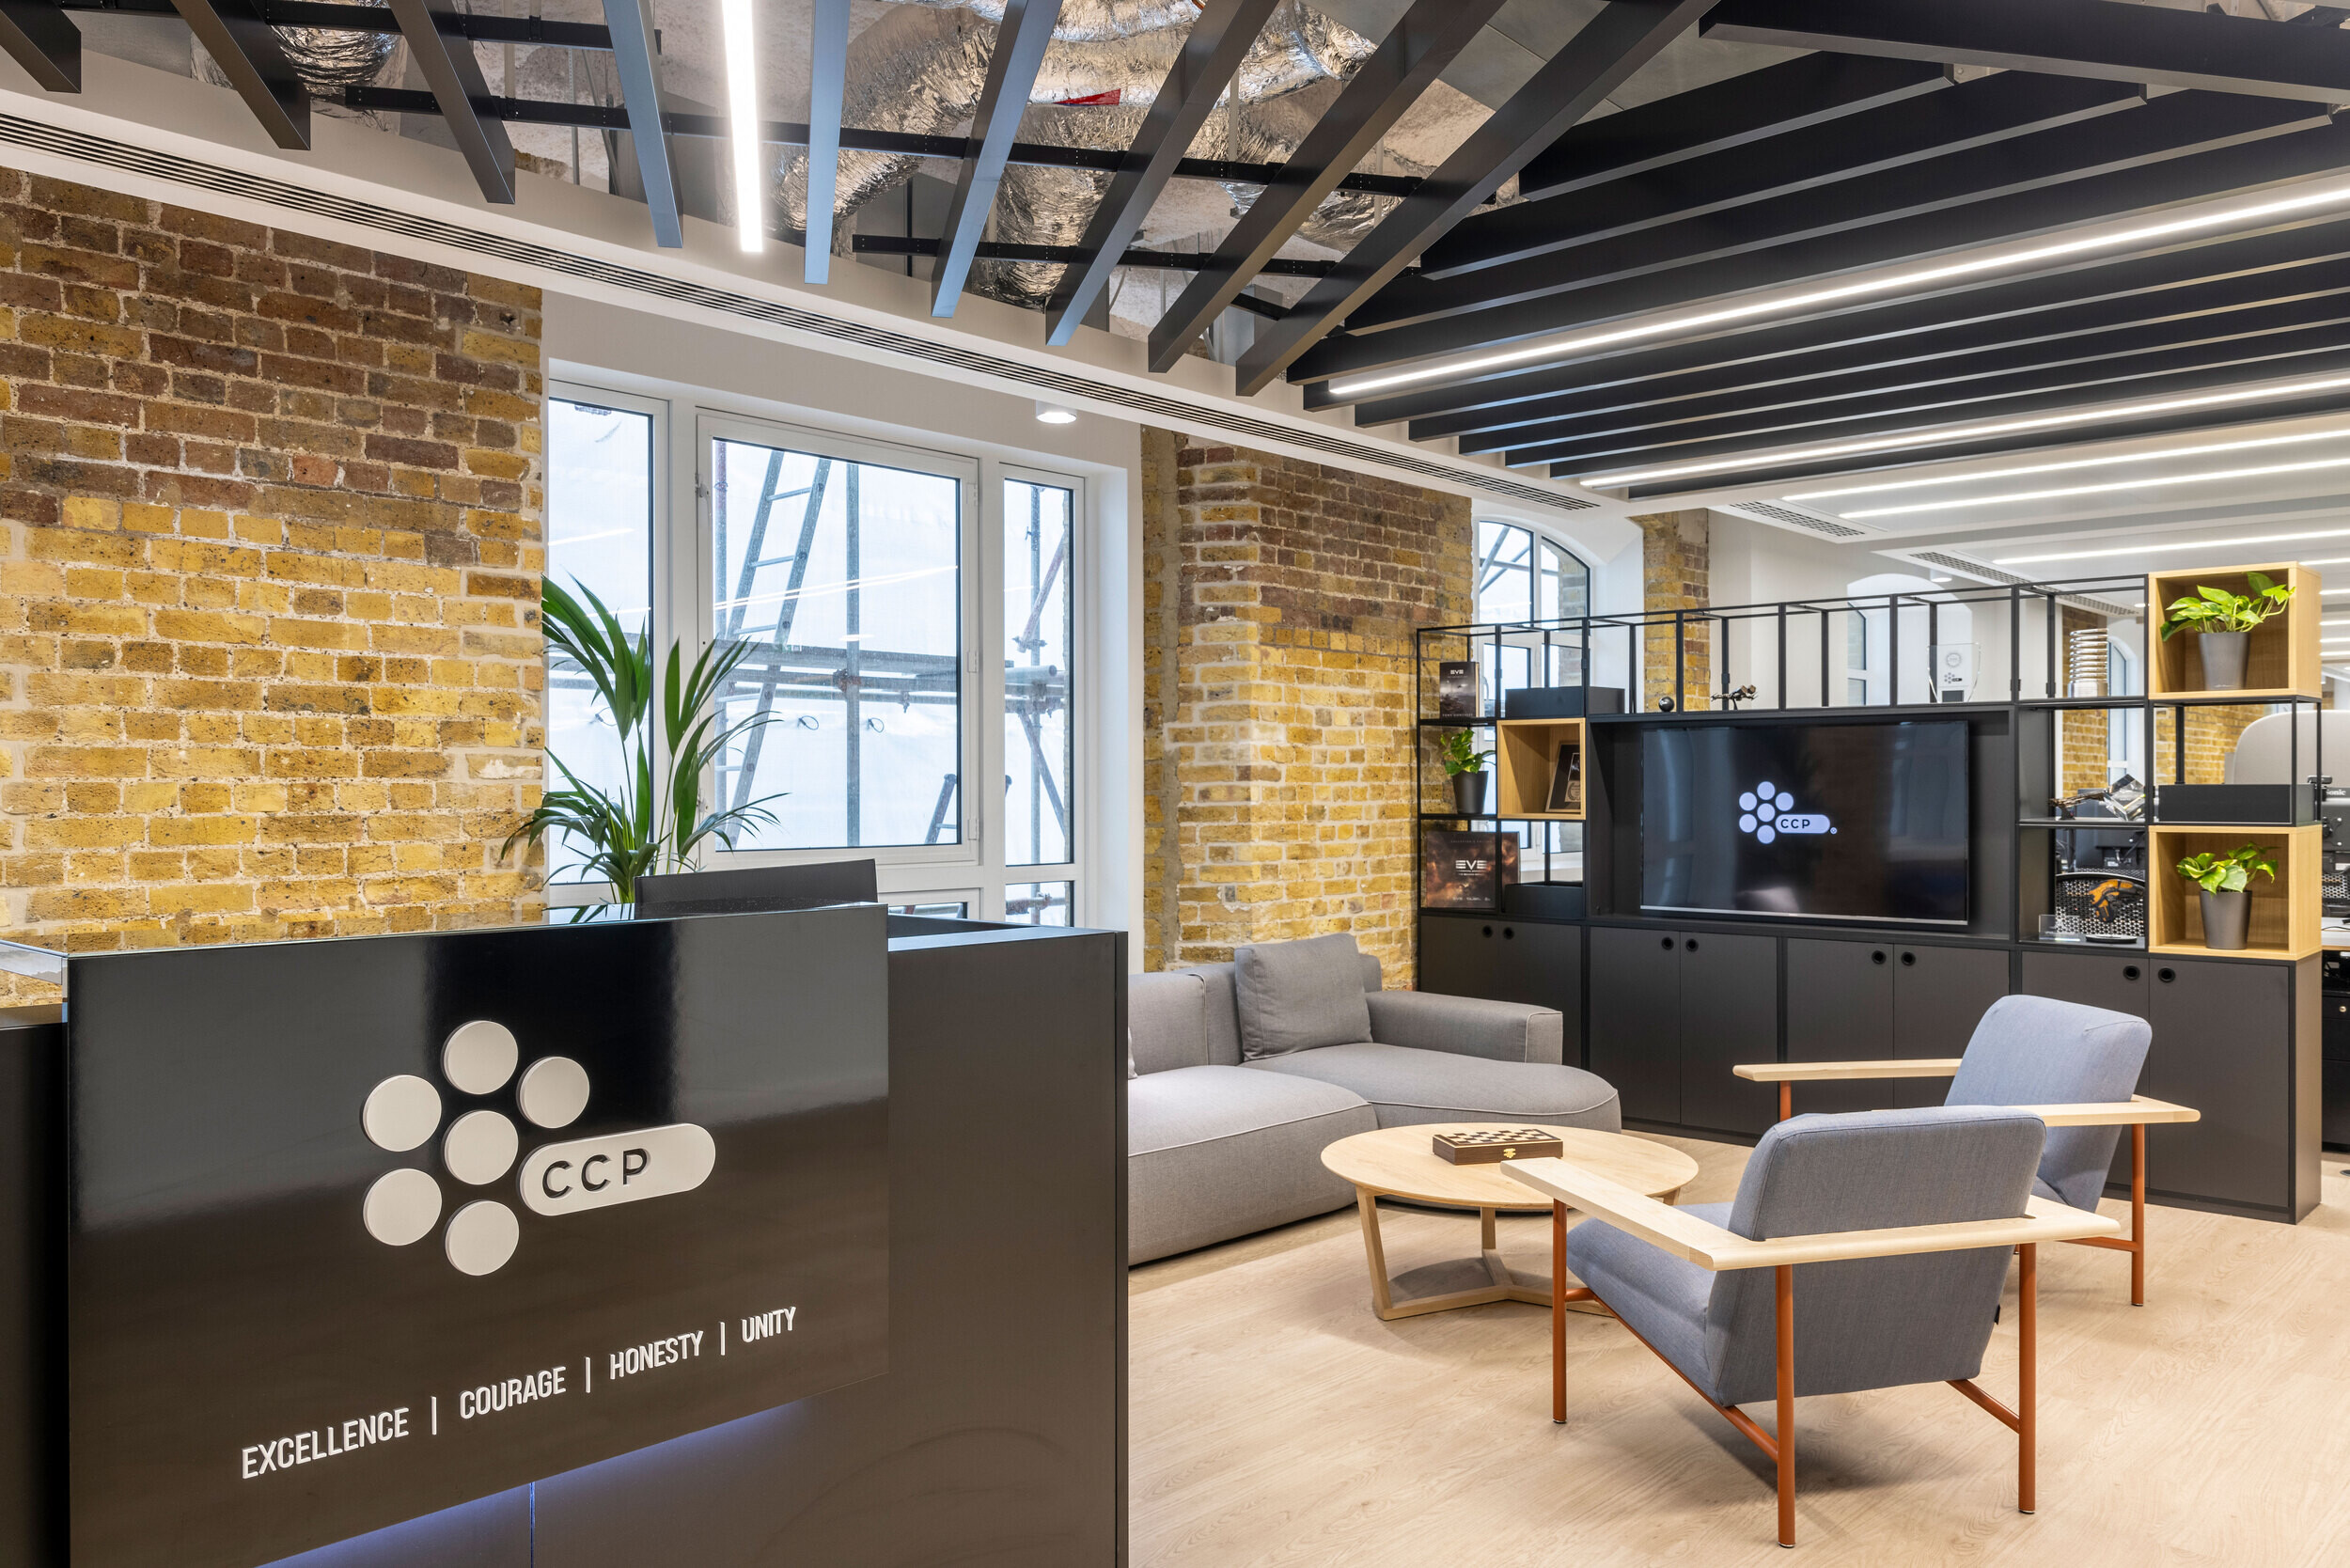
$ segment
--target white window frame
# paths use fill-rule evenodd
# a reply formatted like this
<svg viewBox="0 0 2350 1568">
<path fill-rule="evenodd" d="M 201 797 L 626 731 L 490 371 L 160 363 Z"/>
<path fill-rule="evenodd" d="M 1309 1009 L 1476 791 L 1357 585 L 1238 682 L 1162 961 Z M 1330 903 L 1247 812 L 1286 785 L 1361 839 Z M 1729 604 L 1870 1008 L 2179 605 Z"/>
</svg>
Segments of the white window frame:
<svg viewBox="0 0 2350 1568">
<path fill-rule="evenodd" d="M 705 465 L 711 441 L 720 436 L 953 478 L 961 494 L 961 780 L 1001 779 L 1004 775 L 1004 481 L 1011 479 L 1065 489 L 1072 494 L 1072 553 L 1068 570 L 1072 606 L 1070 859 L 1031 866 L 1006 865 L 1008 838 L 1001 789 L 959 788 L 959 839 L 939 844 L 707 852 L 701 865 L 715 870 L 871 857 L 883 902 L 963 902 L 976 919 L 1001 920 L 1008 884 L 1071 882 L 1073 924 L 1124 923 L 1120 910 L 1094 914 L 1099 890 L 1091 855 L 1100 736 L 1093 698 L 1102 666 L 1100 585 L 1092 578 L 1097 535 L 1104 525 L 1096 485 L 1090 477 L 998 454 L 981 444 L 943 438 L 935 445 L 833 429 L 745 405 L 745 400 L 616 372 L 608 382 L 572 376 L 549 384 L 548 396 L 649 414 L 653 419 L 652 605 L 657 658 L 665 658 L 668 640 L 689 632 L 688 657 L 711 640 L 716 619 L 711 585 L 716 565 L 713 504 Z M 607 883 L 549 884 L 543 891 L 553 909 L 608 902 Z"/>
</svg>

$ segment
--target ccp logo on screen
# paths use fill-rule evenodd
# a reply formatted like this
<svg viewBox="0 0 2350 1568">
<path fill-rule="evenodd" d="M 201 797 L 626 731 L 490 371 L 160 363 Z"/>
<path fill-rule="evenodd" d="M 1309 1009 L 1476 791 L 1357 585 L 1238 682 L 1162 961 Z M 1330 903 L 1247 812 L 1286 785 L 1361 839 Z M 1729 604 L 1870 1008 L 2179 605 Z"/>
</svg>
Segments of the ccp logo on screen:
<svg viewBox="0 0 2350 1568">
<path fill-rule="evenodd" d="M 1794 813 L 1794 796 L 1766 781 L 1738 797 L 1740 833 L 1752 835 L 1760 844 L 1770 844 L 1782 835 L 1832 835 L 1836 830 L 1827 815 Z"/>
<path fill-rule="evenodd" d="M 715 1143 L 703 1127 L 679 1124 L 542 1146 L 524 1160 L 519 1184 L 523 1203 L 539 1215 L 561 1215 L 692 1190 L 714 1169 Z M 515 1108 L 530 1124 L 552 1131 L 569 1125 L 586 1110 L 591 1088 L 586 1069 L 568 1057 L 540 1057 L 516 1076 L 520 1050 L 511 1030 L 492 1020 L 474 1020 L 450 1032 L 442 1050 L 442 1075 L 457 1091 L 478 1098 L 498 1093 L 513 1083 Z M 377 1084 L 362 1107 L 362 1127 L 370 1140 L 389 1152 L 421 1149 L 442 1128 L 442 1090 L 425 1078 L 402 1074 Z M 401 1247 L 420 1240 L 438 1225 L 444 1203 L 439 1181 L 427 1169 L 410 1167 L 388 1172 L 370 1185 L 362 1210 L 368 1234 L 387 1246 Z M 446 1174 L 467 1186 L 488 1186 L 514 1168 L 522 1138 L 514 1121 L 497 1108 L 466 1110 L 449 1124 L 439 1150 Z M 520 1220 L 507 1204 L 487 1196 L 460 1206 L 444 1231 L 444 1249 L 451 1265 L 472 1277 L 494 1273 L 510 1259 L 520 1240 Z"/>
</svg>

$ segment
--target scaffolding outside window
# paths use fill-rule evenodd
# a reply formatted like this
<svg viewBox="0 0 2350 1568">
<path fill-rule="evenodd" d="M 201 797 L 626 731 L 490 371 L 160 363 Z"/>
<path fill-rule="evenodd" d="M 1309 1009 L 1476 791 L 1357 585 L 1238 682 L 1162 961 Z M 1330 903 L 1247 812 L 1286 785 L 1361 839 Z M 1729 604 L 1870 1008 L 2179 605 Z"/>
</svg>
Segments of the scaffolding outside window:
<svg viewBox="0 0 2350 1568">
<path fill-rule="evenodd" d="M 754 645 L 723 694 L 723 724 L 763 712 L 779 716 L 729 747 L 718 769 L 720 798 L 729 804 L 785 792 L 770 804 L 776 821 L 738 842 L 743 851 L 948 844 L 961 842 L 961 485 L 955 478 L 721 437 L 710 441 L 713 641 Z"/>
<path fill-rule="evenodd" d="M 1071 788 L 1074 743 L 1071 721 L 1073 607 L 1070 592 L 1074 495 L 1068 488 L 1009 478 L 1003 483 L 1006 865 L 1014 866 L 1066 864 L 1072 859 L 1073 802 Z"/>
<path fill-rule="evenodd" d="M 1073 890 L 1073 883 L 1063 881 L 1008 885 L 1005 890 L 1005 919 L 1008 923 L 1044 926 L 1067 926 L 1072 923 L 1071 911 Z"/>
<path fill-rule="evenodd" d="M 561 585 L 585 587 L 603 601 L 632 635 L 643 634 L 650 618 L 654 420 L 647 414 L 563 398 L 550 398 L 547 416 L 547 575 Z M 547 673 L 547 749 L 588 784 L 617 792 L 622 781 L 619 739 L 584 668 L 550 648 Z M 588 850 L 564 835 L 549 839 L 546 863 L 553 880 L 574 881 Z"/>
</svg>

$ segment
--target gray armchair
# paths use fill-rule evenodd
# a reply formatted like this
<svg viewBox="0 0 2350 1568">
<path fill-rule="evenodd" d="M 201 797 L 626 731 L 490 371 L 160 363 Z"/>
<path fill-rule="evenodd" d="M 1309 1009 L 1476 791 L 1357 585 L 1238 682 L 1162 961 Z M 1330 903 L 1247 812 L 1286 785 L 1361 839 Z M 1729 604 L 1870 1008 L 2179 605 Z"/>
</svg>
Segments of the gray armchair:
<svg viewBox="0 0 2350 1568">
<path fill-rule="evenodd" d="M 1554 1200 L 1554 1420 L 1564 1421 L 1566 1304 L 1588 1299 L 1606 1309 L 1777 1465 L 1780 1544 L 1794 1544 L 1794 1398 L 1945 1380 L 2018 1434 L 2019 1509 L 2035 1509 L 2036 1244 L 2118 1231 L 2118 1222 L 2036 1197 L 2031 1189 L 2044 1144 L 2044 1125 L 2029 1112 L 1967 1107 L 1801 1117 L 1776 1126 L 1757 1145 L 1733 1204 L 1671 1208 L 1558 1159 L 1518 1163 L 1507 1174 Z M 2012 1411 L 1975 1385 L 2013 1247 L 2022 1253 L 2020 1400 Z M 1778 1423 L 1770 1435 L 1735 1407 L 1775 1399 Z M 1594 1216 L 1569 1232 L 1564 1224 L 1569 1204 Z M 1571 1290 L 1569 1267 L 1585 1284 Z"/>
<path fill-rule="evenodd" d="M 2087 1212 L 2096 1211 L 2124 1124 L 2132 1135 L 2132 1225 L 2130 1238 L 2088 1238 L 2083 1243 L 2131 1254 L 2131 1302 L 2144 1305 L 2146 1126 L 2199 1121 L 2200 1111 L 2135 1094 L 2151 1038 L 2150 1025 L 2139 1017 L 2044 997 L 2016 995 L 2000 997 L 1986 1011 L 1961 1058 L 1740 1065 L 1732 1070 L 1739 1077 L 1780 1083 L 1780 1118 L 1792 1115 L 1792 1085 L 1806 1080 L 1950 1076 L 1945 1105 L 2028 1108 L 2051 1129 L 2032 1185 L 2037 1195 Z"/>
</svg>

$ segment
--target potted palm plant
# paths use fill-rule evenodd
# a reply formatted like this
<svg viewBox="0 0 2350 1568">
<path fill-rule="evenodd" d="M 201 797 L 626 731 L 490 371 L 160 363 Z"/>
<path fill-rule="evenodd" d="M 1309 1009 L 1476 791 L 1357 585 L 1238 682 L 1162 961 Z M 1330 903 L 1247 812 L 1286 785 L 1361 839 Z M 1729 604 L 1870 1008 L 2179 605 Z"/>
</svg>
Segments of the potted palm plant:
<svg viewBox="0 0 2350 1568">
<path fill-rule="evenodd" d="M 633 903 L 638 876 L 691 869 L 703 846 L 715 841 L 731 849 L 742 831 L 775 821 L 766 804 L 781 792 L 724 808 L 703 807 L 704 779 L 728 743 L 778 716 L 762 710 L 730 725 L 720 724 L 719 700 L 730 676 L 758 645 L 741 642 L 705 649 L 690 666 L 683 666 L 682 644 L 671 643 L 658 686 L 650 630 L 632 637 L 597 594 L 575 582 L 576 596 L 549 578 L 542 587 L 542 616 L 546 641 L 586 672 L 618 733 L 621 756 L 620 784 L 610 791 L 586 781 L 558 756 L 548 754 L 565 787 L 544 792 L 541 803 L 507 839 L 502 854 L 523 840 L 535 849 L 553 831 L 583 855 L 572 869 L 610 884 L 616 903 Z M 585 906 L 573 920 L 590 917 L 601 906 Z"/>
<path fill-rule="evenodd" d="M 1443 743 L 1439 756 L 1451 785 L 1457 812 L 1464 816 L 1480 816 L 1485 809 L 1488 778 L 1485 764 L 1494 752 L 1474 748 L 1472 733 L 1465 729 L 1450 731 Z"/>
<path fill-rule="evenodd" d="M 2193 596 L 2183 596 L 2169 606 L 2159 635 L 2166 643 L 2180 631 L 2199 633 L 2204 689 L 2217 691 L 2243 690 L 2250 633 L 2266 620 L 2282 612 L 2295 590 L 2275 582 L 2260 572 L 2246 573 L 2250 595 L 2239 595 L 2227 589 L 2199 584 Z"/>
<path fill-rule="evenodd" d="M 2275 880 L 2276 863 L 2273 852 L 2258 844 L 2247 844 L 2228 853 L 2201 852 L 2177 862 L 2176 873 L 2198 886 L 2205 947 L 2217 950 L 2242 950 L 2248 946 L 2249 886 L 2255 871 Z"/>
</svg>

